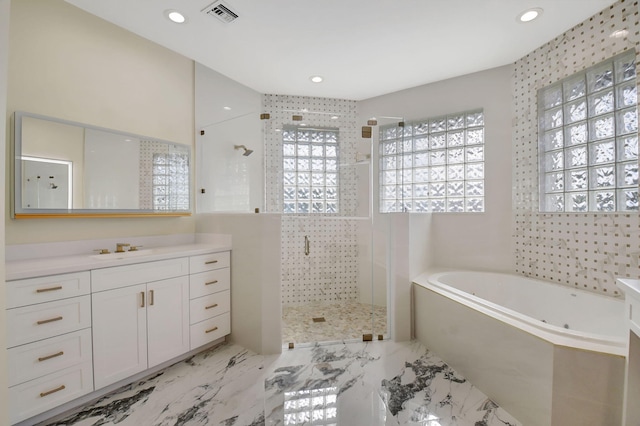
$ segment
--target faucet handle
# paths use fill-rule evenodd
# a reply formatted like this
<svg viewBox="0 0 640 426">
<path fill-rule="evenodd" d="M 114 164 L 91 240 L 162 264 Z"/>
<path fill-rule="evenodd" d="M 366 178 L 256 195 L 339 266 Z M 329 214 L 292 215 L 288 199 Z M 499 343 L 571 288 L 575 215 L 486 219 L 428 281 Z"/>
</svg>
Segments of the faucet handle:
<svg viewBox="0 0 640 426">
<path fill-rule="evenodd" d="M 145 247 L 141 245 L 131 245 L 128 251 L 136 251 L 141 247 Z"/>
<path fill-rule="evenodd" d="M 124 247 L 128 247 L 131 245 L 128 243 L 116 243 L 116 251 L 117 253 L 121 253 L 124 252 Z"/>
<path fill-rule="evenodd" d="M 94 249 L 93 251 L 99 252 L 99 254 L 108 254 L 110 253 L 109 249 L 104 249 L 104 248 L 102 249 Z"/>
</svg>

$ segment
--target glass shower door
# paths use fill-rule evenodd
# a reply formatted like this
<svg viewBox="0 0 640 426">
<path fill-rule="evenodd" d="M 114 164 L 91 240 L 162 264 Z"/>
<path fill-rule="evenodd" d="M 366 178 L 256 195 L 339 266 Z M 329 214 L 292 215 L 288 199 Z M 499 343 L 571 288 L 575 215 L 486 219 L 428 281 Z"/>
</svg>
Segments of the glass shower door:
<svg viewBox="0 0 640 426">
<path fill-rule="evenodd" d="M 373 337 L 372 274 L 371 184 L 371 140 L 360 138 L 360 128 L 354 129 L 354 119 L 339 112 L 279 111 L 265 111 L 272 116 L 265 124 L 266 205 L 281 214 L 281 278 L 283 343 L 285 347 L 311 343 L 362 340 L 364 335 Z"/>
</svg>

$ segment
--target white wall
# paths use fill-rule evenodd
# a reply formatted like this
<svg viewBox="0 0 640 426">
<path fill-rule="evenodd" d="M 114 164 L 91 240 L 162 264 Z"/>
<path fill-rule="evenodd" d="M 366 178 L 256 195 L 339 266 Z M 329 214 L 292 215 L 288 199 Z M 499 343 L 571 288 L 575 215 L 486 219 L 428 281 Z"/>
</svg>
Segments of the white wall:
<svg viewBox="0 0 640 426">
<path fill-rule="evenodd" d="M 474 109 L 483 108 L 485 116 L 485 164 L 486 212 L 482 214 L 433 214 L 430 226 L 430 264 L 439 266 L 507 271 L 511 266 L 510 218 L 511 214 L 511 131 L 512 103 L 510 83 L 513 71 L 511 65 L 497 68 L 410 89 L 366 100 L 360 102 L 359 124 L 364 125 L 369 117 L 391 116 L 402 117 L 407 121 L 432 117 Z M 374 194 L 379 194 L 376 177 Z M 378 210 L 377 202 L 373 209 Z M 373 151 L 377 154 L 377 145 Z"/>
<path fill-rule="evenodd" d="M 195 85 L 196 147 L 196 203 L 198 213 L 217 212 L 253 212 L 256 207 L 264 211 L 263 146 L 262 123 L 260 119 L 261 105 L 261 94 L 226 77 L 200 64 L 195 64 Z M 234 145 L 243 145 L 254 151 L 250 156 L 243 156 L 244 151 L 234 149 Z M 201 193 L 200 189 L 205 189 L 205 194 Z M 206 132 L 201 136 L 200 131 Z"/>
<path fill-rule="evenodd" d="M 10 21 L 10 31 L 7 116 L 18 110 L 41 114 L 176 142 L 193 146 L 194 136 L 194 65 L 193 61 L 89 14 L 61 0 L 21 0 L 12 2 Z M 138 236 L 181 233 L 193 233 L 196 220 L 192 217 L 181 218 L 91 219 L 70 219 L 6 220 L 6 242 L 12 244 L 74 240 L 122 236 Z"/>
<path fill-rule="evenodd" d="M 256 207 L 263 211 L 264 199 L 262 125 L 258 110 L 245 115 L 220 122 L 203 128 L 205 135 L 197 135 L 197 208 L 199 213 L 216 212 L 253 212 Z M 250 156 L 244 156 L 244 150 L 234 148 L 243 145 L 254 151 Z M 207 191 L 202 194 L 201 189 Z"/>
<path fill-rule="evenodd" d="M 10 0 L 0 0 L 0 117 L 6 117 L 7 72 L 9 33 Z M 6 321 L 5 317 L 6 301 L 6 291 L 0 291 L 0 424 L 6 424 L 8 421 L 8 391 L 6 344 Z M 6 124 L 6 120 L 0 120 L 0 146 L 6 146 L 5 141 L 7 133 Z M 3 227 L 0 227 L 0 259 L 5 259 L 5 232 Z M 5 197 L 0 195 L 0 223 L 2 223 L 5 215 Z M 4 289 L 5 265 L 4 261 L 0 261 L 0 284 Z M 0 175 L 0 187 L 3 194 L 7 192 L 5 183 L 6 171 L 9 168 L 5 168 L 5 173 Z M 0 148 L 0 164 L 6 164 L 6 150 Z"/>
<path fill-rule="evenodd" d="M 211 213 L 233 210 L 253 211 L 256 206 L 263 210 L 264 189 L 262 124 L 259 118 L 261 110 L 261 94 L 197 63 L 195 69 L 195 123 L 197 132 L 196 139 L 196 202 L 197 206 L 196 229 L 197 233 L 219 233 L 228 234 L 232 236 L 231 295 L 232 304 L 231 333 L 230 340 L 255 352 L 269 354 L 281 352 L 280 229 L 280 215 Z M 242 156 L 242 151 L 234 150 L 234 144 L 242 144 L 255 151 L 249 157 Z M 227 195 L 233 198 L 225 200 L 220 198 Z M 204 195 L 200 191 L 201 187 L 205 189 Z"/>
<path fill-rule="evenodd" d="M 258 353 L 267 354 L 280 353 L 282 348 L 281 326 L 280 255 L 280 215 L 266 214 L 199 214 L 197 218 L 197 233 L 230 234 L 232 239 L 231 283 L 231 341 Z"/>
</svg>

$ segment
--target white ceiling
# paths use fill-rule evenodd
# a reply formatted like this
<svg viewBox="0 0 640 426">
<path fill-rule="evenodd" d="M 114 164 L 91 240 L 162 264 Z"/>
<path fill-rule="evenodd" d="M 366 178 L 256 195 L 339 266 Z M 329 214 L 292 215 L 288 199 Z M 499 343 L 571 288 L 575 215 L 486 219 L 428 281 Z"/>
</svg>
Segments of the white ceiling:
<svg viewBox="0 0 640 426">
<path fill-rule="evenodd" d="M 72 4 L 190 58 L 261 93 L 300 95 L 360 100 L 420 85 L 511 63 L 615 2 L 611 0 L 222 0 L 240 16 L 228 25 L 200 11 L 214 0 L 66 0 Z M 528 24 L 517 22 L 516 15 L 530 7 L 540 7 L 545 11 L 540 18 Z M 168 9 L 177 9 L 187 16 L 187 23 L 180 25 L 170 22 L 162 13 Z M 321 74 L 326 80 L 319 84 L 310 83 L 309 76 Z"/>
</svg>

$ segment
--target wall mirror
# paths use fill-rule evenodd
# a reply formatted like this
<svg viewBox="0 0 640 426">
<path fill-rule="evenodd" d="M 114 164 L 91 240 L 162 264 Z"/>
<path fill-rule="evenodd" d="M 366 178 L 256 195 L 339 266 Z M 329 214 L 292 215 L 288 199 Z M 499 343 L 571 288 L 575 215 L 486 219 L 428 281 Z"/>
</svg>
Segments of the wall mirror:
<svg viewBox="0 0 640 426">
<path fill-rule="evenodd" d="M 14 172 L 12 217 L 17 218 L 59 216 L 137 216 L 141 215 L 182 216 L 191 214 L 190 158 L 191 146 L 50 117 L 22 112 L 15 112 L 13 119 Z"/>
</svg>

